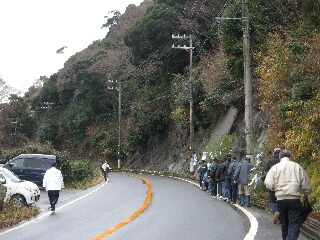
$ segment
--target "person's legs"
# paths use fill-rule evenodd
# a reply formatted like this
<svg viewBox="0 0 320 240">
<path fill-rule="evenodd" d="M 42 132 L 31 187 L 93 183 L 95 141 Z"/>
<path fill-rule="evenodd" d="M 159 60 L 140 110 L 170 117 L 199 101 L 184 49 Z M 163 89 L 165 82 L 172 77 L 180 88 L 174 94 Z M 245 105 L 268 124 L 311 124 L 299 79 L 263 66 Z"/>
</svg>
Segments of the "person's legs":
<svg viewBox="0 0 320 240">
<path fill-rule="evenodd" d="M 287 200 L 278 200 L 277 203 L 278 209 L 280 213 L 281 217 L 281 223 L 282 235 L 282 239 L 285 240 L 287 239 L 288 231 L 288 222 L 289 224 L 288 215 L 288 211 Z"/>
<path fill-rule="evenodd" d="M 239 191 L 240 201 L 239 205 L 242 206 L 244 205 L 244 186 L 245 185 L 241 184 L 239 186 Z"/>
<path fill-rule="evenodd" d="M 222 197 L 225 199 L 227 196 L 226 182 L 224 181 L 220 184 L 222 184 Z"/>
<path fill-rule="evenodd" d="M 238 183 L 234 183 L 233 181 L 232 186 L 232 199 L 233 203 L 236 203 L 238 188 Z"/>
<path fill-rule="evenodd" d="M 226 179 L 225 182 L 225 190 L 226 188 L 225 197 L 226 199 L 230 200 L 230 193 L 231 179 Z"/>
<path fill-rule="evenodd" d="M 212 183 L 213 187 L 212 185 L 213 189 L 212 187 L 213 191 L 213 196 L 216 196 L 217 194 L 217 183 L 218 182 L 214 181 Z"/>
<path fill-rule="evenodd" d="M 277 199 L 275 195 L 275 192 L 274 191 L 270 191 L 269 189 L 269 204 L 273 213 L 278 212 L 278 211 L 277 202 L 276 204 Z"/>
<path fill-rule="evenodd" d="M 48 193 L 49 203 L 52 209 L 52 203 L 53 199 L 52 201 L 53 195 L 53 191 L 52 190 L 48 190 Z"/>
<path fill-rule="evenodd" d="M 51 211 L 55 211 L 55 205 L 57 204 L 59 197 L 59 191 L 57 190 L 52 190 L 50 194 L 51 196 L 51 201 L 50 203 L 51 207 Z"/>
<path fill-rule="evenodd" d="M 294 240 L 298 239 L 301 225 L 301 209 L 302 205 L 300 200 L 298 199 L 292 199 L 288 200 L 289 209 L 288 210 L 288 218 L 289 222 L 288 227 L 288 231 L 287 240 Z"/>
<path fill-rule="evenodd" d="M 251 202 L 250 191 L 250 187 L 248 185 L 244 185 L 244 187 L 246 198 L 246 205 L 247 207 L 251 207 Z"/>
<path fill-rule="evenodd" d="M 208 188 L 210 192 L 211 195 L 213 192 L 213 183 L 211 179 L 212 178 L 209 178 L 208 183 Z"/>
</svg>

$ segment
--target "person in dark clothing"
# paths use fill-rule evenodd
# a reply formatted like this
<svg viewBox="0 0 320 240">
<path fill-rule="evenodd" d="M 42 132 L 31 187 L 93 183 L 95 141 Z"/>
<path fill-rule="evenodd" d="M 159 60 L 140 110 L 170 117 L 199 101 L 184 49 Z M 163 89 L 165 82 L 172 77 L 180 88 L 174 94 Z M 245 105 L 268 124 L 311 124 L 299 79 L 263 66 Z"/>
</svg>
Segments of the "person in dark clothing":
<svg viewBox="0 0 320 240">
<path fill-rule="evenodd" d="M 274 224 L 278 224 L 280 215 L 277 204 L 277 199 L 275 195 L 275 192 L 271 190 L 269 190 L 269 204 L 274 215 Z M 275 148 L 273 152 L 273 154 L 272 158 L 268 160 L 268 162 L 264 165 L 263 172 L 263 176 L 265 176 L 266 176 L 271 167 L 279 163 L 280 161 L 279 154 L 281 150 L 280 148 Z M 264 178 L 262 180 L 264 181 L 265 179 Z"/>
<path fill-rule="evenodd" d="M 219 167 L 219 163 L 217 159 L 215 158 L 214 157 L 212 164 L 210 173 L 212 182 L 212 193 L 213 197 L 216 197 L 217 195 L 217 175 Z"/>
<path fill-rule="evenodd" d="M 229 166 L 228 173 L 231 177 L 231 181 L 230 196 L 231 202 L 232 204 L 236 204 L 236 201 L 238 193 L 238 183 L 236 179 L 235 178 L 235 172 L 239 163 L 239 159 L 238 161 L 237 157 L 233 157 L 232 160 L 231 164 Z"/>
<path fill-rule="evenodd" d="M 202 188 L 203 186 L 203 177 L 204 175 L 207 171 L 207 165 L 205 161 L 203 160 L 200 162 L 199 160 L 199 164 L 201 164 L 198 169 L 199 177 L 199 187 Z"/>
<path fill-rule="evenodd" d="M 221 166 L 221 167 L 220 171 L 223 172 L 224 176 L 224 182 L 222 182 L 222 186 L 223 200 L 229 202 L 230 202 L 230 198 L 229 200 L 230 195 L 231 177 L 228 173 L 229 166 L 231 161 L 231 153 L 227 154 L 225 161 Z"/>
<path fill-rule="evenodd" d="M 225 163 L 226 159 L 219 164 L 219 167 L 217 173 L 217 179 L 218 189 L 217 198 L 218 196 L 220 200 L 224 200 L 224 193 L 225 187 L 224 189 L 225 183 Z"/>
</svg>

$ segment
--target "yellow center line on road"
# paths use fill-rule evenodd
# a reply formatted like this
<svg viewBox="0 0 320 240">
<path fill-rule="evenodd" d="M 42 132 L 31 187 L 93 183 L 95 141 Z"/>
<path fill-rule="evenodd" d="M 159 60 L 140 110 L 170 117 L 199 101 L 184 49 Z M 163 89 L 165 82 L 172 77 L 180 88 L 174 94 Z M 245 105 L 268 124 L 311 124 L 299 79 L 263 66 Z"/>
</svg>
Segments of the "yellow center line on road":
<svg viewBox="0 0 320 240">
<path fill-rule="evenodd" d="M 141 214 L 149 205 L 151 201 L 152 195 L 152 188 L 150 183 L 147 179 L 137 176 L 128 175 L 130 176 L 138 178 L 145 182 L 147 186 L 147 195 L 145 201 L 141 207 L 134 213 L 126 219 L 109 229 L 97 236 L 92 238 L 92 240 L 98 240 L 102 239 L 107 236 L 116 231 L 133 220 Z"/>
</svg>

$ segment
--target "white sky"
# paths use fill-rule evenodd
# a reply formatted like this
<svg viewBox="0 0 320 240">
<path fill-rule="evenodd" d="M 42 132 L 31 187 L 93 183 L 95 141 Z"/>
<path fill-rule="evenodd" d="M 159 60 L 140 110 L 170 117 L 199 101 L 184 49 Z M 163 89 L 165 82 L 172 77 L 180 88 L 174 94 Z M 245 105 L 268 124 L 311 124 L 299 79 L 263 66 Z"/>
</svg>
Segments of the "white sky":
<svg viewBox="0 0 320 240">
<path fill-rule="evenodd" d="M 84 49 L 94 41 L 105 37 L 108 30 L 100 27 L 107 21 L 104 17 L 109 11 L 118 10 L 122 15 L 129 4 L 134 4 L 138 6 L 144 0 L 0 0 L 0 75 L 7 84 L 18 89 L 23 90 L 32 85 L 41 76 L 48 76 L 48 77 L 62 68 L 65 61 L 71 56 Z M 56 51 L 63 46 L 67 46 L 63 54 L 57 54 Z"/>
</svg>

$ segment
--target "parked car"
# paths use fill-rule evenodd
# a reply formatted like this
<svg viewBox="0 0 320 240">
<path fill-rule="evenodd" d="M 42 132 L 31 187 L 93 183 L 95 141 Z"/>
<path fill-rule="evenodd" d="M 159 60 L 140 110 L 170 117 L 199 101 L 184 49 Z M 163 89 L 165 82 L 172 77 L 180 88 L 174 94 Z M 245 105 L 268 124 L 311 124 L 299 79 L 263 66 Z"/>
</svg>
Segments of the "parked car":
<svg viewBox="0 0 320 240">
<path fill-rule="evenodd" d="M 40 192 L 39 187 L 35 184 L 29 181 L 26 181 L 22 180 L 8 169 L 1 167 L 0 168 L 0 184 L 3 184 L 7 189 L 6 196 L 4 200 L 5 201 L 9 201 L 14 205 L 16 206 L 21 205 L 30 205 L 40 200 Z"/>
<path fill-rule="evenodd" d="M 57 163 L 58 159 L 57 157 L 53 155 L 35 154 L 20 154 L 20 155 L 7 162 L 3 167 L 8 169 L 14 173 L 20 178 L 23 180 L 29 181 L 33 182 L 39 186 L 42 186 L 43 180 L 44 175 L 47 169 L 51 167 L 52 163 Z"/>
</svg>

